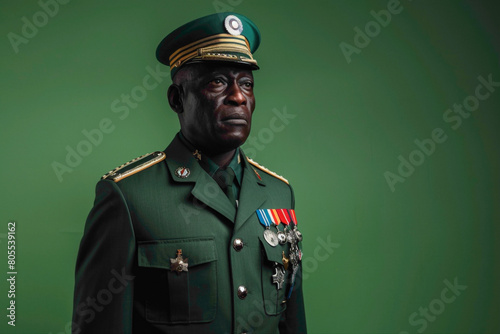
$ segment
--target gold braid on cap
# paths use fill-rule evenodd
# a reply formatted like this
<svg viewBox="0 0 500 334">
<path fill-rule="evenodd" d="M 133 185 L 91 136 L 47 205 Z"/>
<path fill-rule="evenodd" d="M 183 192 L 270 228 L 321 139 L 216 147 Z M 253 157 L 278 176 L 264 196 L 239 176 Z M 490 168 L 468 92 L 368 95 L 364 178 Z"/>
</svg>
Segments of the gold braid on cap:
<svg viewBox="0 0 500 334">
<path fill-rule="evenodd" d="M 253 58 L 251 53 L 249 44 L 245 37 L 241 35 L 237 36 L 226 34 L 217 34 L 196 41 L 180 48 L 170 55 L 169 60 L 171 69 L 179 67 L 186 62 L 192 59 L 221 60 L 241 60 L 256 65 L 257 63 Z M 233 54 L 231 53 L 239 53 L 244 55 L 247 57 Z"/>
</svg>

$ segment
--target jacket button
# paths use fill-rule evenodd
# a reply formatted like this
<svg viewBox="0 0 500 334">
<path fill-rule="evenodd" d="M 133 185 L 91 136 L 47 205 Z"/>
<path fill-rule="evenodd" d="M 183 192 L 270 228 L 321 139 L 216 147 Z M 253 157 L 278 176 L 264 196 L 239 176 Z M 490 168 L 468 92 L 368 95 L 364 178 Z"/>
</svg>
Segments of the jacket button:
<svg viewBox="0 0 500 334">
<path fill-rule="evenodd" d="M 236 238 L 233 242 L 233 247 L 236 251 L 240 251 L 243 247 L 244 245 L 242 240 L 238 238 Z"/>
<path fill-rule="evenodd" d="M 245 286 L 239 286 L 238 289 L 237 293 L 239 298 L 241 299 L 245 299 L 247 295 L 247 290 Z"/>
</svg>

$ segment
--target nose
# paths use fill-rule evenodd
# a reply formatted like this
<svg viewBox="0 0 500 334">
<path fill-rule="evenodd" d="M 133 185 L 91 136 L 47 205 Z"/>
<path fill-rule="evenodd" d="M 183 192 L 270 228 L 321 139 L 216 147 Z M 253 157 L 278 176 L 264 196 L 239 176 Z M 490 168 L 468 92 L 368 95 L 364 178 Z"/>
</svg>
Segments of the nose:
<svg viewBox="0 0 500 334">
<path fill-rule="evenodd" d="M 235 105 L 235 106 L 246 105 L 247 101 L 247 100 L 241 89 L 237 82 L 233 82 L 228 88 L 226 100 L 226 104 Z"/>
</svg>

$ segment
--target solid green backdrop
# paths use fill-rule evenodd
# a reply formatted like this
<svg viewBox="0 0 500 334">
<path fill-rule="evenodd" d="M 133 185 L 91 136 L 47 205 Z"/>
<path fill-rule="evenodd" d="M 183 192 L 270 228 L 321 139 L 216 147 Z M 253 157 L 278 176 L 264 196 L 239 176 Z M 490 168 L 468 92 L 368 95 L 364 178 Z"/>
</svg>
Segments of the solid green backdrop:
<svg viewBox="0 0 500 334">
<path fill-rule="evenodd" d="M 154 54 L 157 43 L 173 29 L 190 20 L 218 11 L 233 10 L 251 18 L 262 31 L 262 44 L 254 56 L 262 69 L 255 73 L 257 103 L 252 134 L 244 149 L 255 160 L 289 179 L 295 190 L 299 225 L 304 237 L 304 284 L 309 332 L 316 333 L 499 333 L 500 291 L 499 207 L 500 79 L 499 55 L 500 7 L 496 1 L 377 0 L 373 1 L 256 1 L 252 0 L 166 1 L 95 1 L 44 0 L 0 2 L 1 62 L 0 122 L 2 130 L 0 268 L 7 279 L 7 222 L 16 221 L 16 327 L 8 326 L 9 285 L 5 278 L 0 285 L 0 333 L 69 333 L 76 254 L 86 218 L 93 201 L 95 182 L 107 171 L 135 157 L 156 150 L 163 150 L 178 130 L 176 115 L 169 109 L 165 96 L 170 80 L 167 67 L 158 66 Z"/>
</svg>

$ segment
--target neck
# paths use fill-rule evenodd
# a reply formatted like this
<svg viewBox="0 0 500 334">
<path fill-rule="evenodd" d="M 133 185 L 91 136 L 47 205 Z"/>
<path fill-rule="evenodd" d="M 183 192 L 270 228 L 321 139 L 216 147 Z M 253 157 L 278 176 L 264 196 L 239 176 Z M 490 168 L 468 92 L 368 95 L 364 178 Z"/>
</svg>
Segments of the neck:
<svg viewBox="0 0 500 334">
<path fill-rule="evenodd" d="M 209 158 L 220 167 L 227 166 L 230 162 L 234 155 L 236 150 L 235 149 L 231 150 L 231 151 L 218 154 L 210 155 L 207 154 L 208 158 Z"/>
<path fill-rule="evenodd" d="M 235 153 L 236 149 L 233 149 L 229 151 L 220 153 L 213 153 L 207 150 L 205 150 L 201 149 L 201 156 L 205 156 L 207 157 L 220 167 L 226 166 L 229 164 Z M 184 142 L 184 144 L 188 146 L 192 151 L 196 150 L 201 146 L 197 146 L 193 143 L 181 132 L 182 138 L 181 138 Z"/>
</svg>

